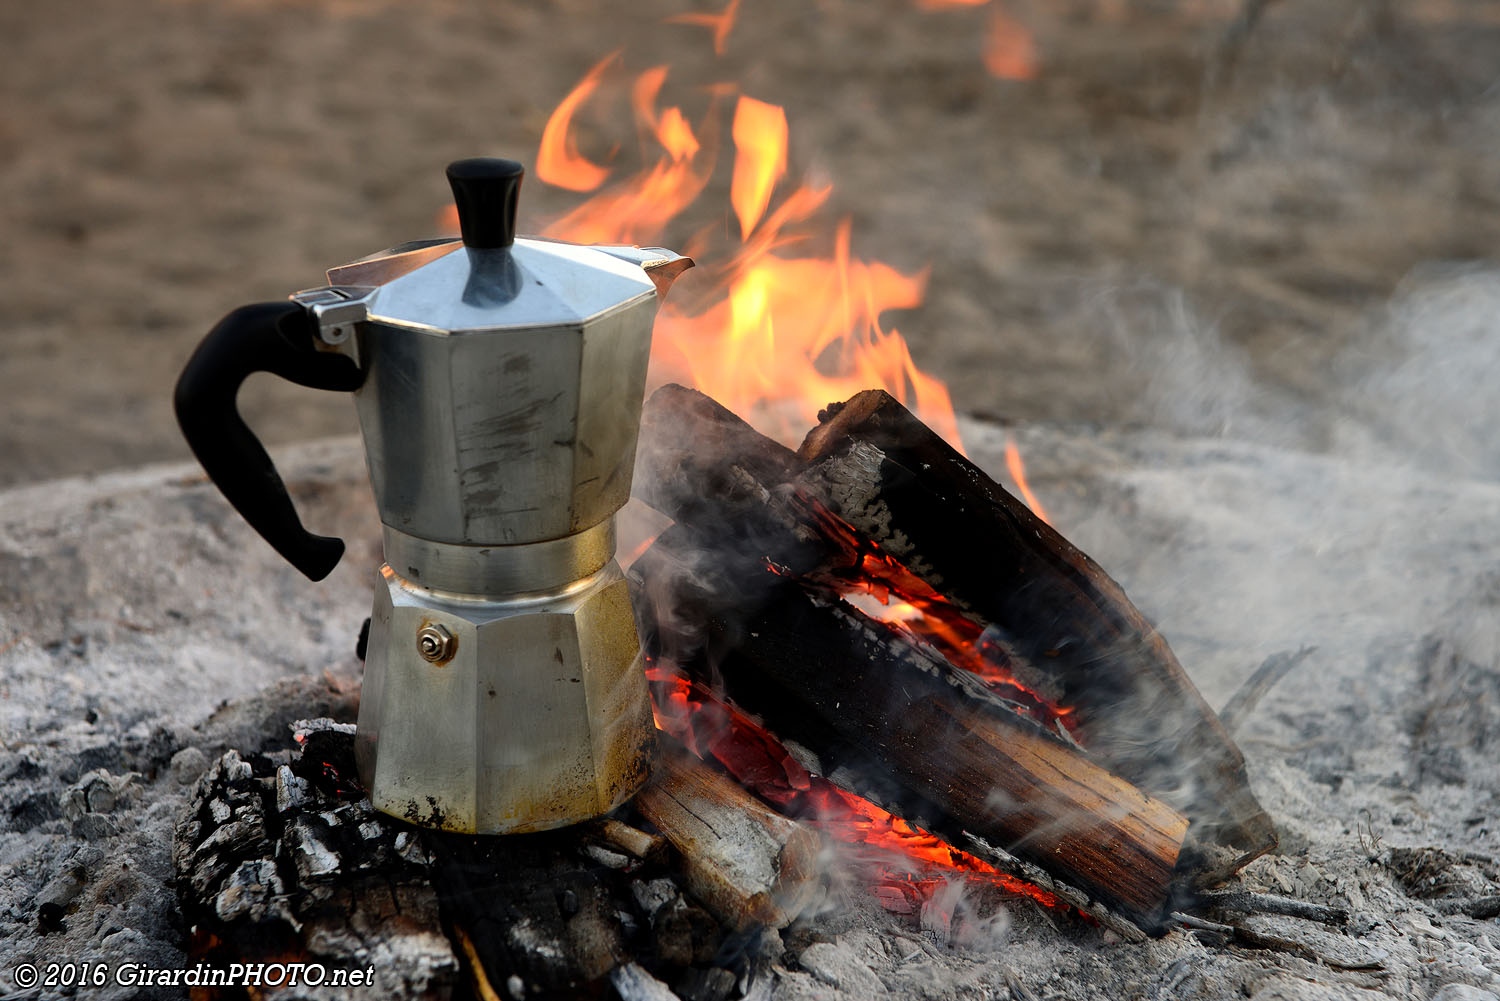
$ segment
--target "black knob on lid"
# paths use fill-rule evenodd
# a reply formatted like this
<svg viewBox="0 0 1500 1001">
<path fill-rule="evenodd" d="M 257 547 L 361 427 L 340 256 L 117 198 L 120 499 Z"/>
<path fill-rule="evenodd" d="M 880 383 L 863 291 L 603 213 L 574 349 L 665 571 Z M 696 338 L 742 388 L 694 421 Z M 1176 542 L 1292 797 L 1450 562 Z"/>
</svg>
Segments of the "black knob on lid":
<svg viewBox="0 0 1500 1001">
<path fill-rule="evenodd" d="M 514 243 L 518 192 L 525 171 L 520 163 L 506 159 L 478 157 L 455 161 L 447 167 L 447 177 L 452 187 L 464 244 L 469 247 L 483 249 L 508 247 Z"/>
</svg>

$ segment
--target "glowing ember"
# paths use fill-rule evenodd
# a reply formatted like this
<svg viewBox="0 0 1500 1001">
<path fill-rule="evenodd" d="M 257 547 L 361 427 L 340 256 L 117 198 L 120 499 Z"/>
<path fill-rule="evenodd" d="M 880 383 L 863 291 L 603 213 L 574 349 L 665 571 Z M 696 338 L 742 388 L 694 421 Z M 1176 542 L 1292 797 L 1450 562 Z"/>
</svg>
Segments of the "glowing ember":
<svg viewBox="0 0 1500 1001">
<path fill-rule="evenodd" d="M 876 587 L 873 582 L 866 582 L 862 590 L 844 592 L 841 596 L 844 600 L 869 618 L 888 623 L 904 624 L 921 618 L 924 614 L 920 608 L 906 601 L 892 600 L 888 589 Z"/>
<path fill-rule="evenodd" d="M 1029 508 L 1041 520 L 1051 526 L 1051 520 L 1032 491 L 1027 481 L 1023 462 L 1019 451 L 1013 440 L 1008 435 L 1005 447 L 1005 460 L 1008 473 L 1021 494 L 1022 498 Z"/>
<path fill-rule="evenodd" d="M 955 875 L 980 880 L 1052 908 L 1064 906 L 1054 894 L 998 870 L 978 857 L 954 847 L 942 839 L 805 769 L 770 732 L 696 683 L 657 663 L 648 664 L 657 727 L 674 736 L 700 758 L 715 760 L 748 789 L 789 815 L 800 817 L 853 848 L 852 858 L 876 872 L 876 896 L 887 909 L 912 914 L 944 879 Z"/>
<path fill-rule="evenodd" d="M 623 555 L 617 555 L 617 559 L 621 569 L 627 569 L 649 549 L 655 542 L 659 533 L 648 536 L 629 552 Z"/>
<path fill-rule="evenodd" d="M 842 552 L 841 563 L 824 574 L 840 597 L 867 616 L 897 629 L 916 641 L 930 645 L 950 663 L 983 679 L 990 689 L 1010 702 L 1018 712 L 1053 730 L 1073 732 L 1073 707 L 1058 706 L 1021 682 L 1013 673 L 1010 653 L 997 630 L 982 627 L 906 567 L 817 501 L 799 495 L 796 500 L 823 536 L 835 542 Z"/>
</svg>

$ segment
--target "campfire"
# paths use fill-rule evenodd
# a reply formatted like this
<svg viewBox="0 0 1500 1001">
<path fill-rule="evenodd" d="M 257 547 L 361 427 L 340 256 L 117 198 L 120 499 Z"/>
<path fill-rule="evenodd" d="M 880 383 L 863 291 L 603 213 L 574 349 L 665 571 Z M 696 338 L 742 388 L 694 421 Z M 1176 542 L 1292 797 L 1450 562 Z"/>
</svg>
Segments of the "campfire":
<svg viewBox="0 0 1500 1001">
<path fill-rule="evenodd" d="M 1247 787 L 1242 758 L 1160 638 L 1103 572 L 885 393 L 873 390 L 831 409 L 796 454 L 764 438 L 700 393 L 665 386 L 647 403 L 642 463 L 645 500 L 677 520 L 631 567 L 646 647 L 655 657 L 658 719 L 754 786 L 757 762 L 739 760 L 747 724 L 714 700 L 725 698 L 826 760 L 824 771 L 870 776 L 903 818 L 932 817 L 956 834 L 1016 845 L 1062 880 L 1087 887 L 1096 912 L 1115 907 L 1157 928 L 1191 817 L 1197 846 L 1229 852 L 1230 866 L 1195 864 L 1222 875 L 1275 845 L 1273 828 Z M 1183 813 L 1154 798 L 1171 796 Z"/>
<path fill-rule="evenodd" d="M 671 524 L 624 554 L 660 745 L 647 786 L 606 818 L 557 831 L 484 840 L 402 826 L 372 810 L 356 775 L 353 727 L 322 719 L 298 723 L 295 748 L 246 760 L 231 752 L 200 782 L 194 814 L 179 832 L 177 859 L 199 956 L 231 963 L 318 954 L 343 932 L 401 918 L 378 941 L 411 993 L 441 993 L 461 979 L 478 998 L 567 997 L 609 989 L 624 999 L 664 997 L 665 983 L 693 1001 L 743 994 L 779 930 L 834 905 L 834 882 L 852 881 L 888 912 L 954 925 L 953 888 L 1044 912 L 1137 943 L 1225 906 L 1211 891 L 1277 843 L 1274 827 L 1250 789 L 1241 753 L 1159 635 L 1106 573 L 1047 522 L 1011 440 L 1005 466 L 1021 501 L 964 457 L 946 387 L 917 367 L 905 342 L 881 317 L 920 304 L 925 277 L 853 256 L 850 221 L 835 225 L 828 257 L 804 253 L 830 188 L 800 185 L 776 198 L 788 167 L 788 125 L 783 109 L 720 86 L 696 128 L 678 106 L 661 107 L 668 68 L 640 71 L 628 88 L 643 147 L 658 150 L 654 164 L 627 178 L 582 154 L 573 119 L 621 70 L 619 52 L 596 64 L 558 106 L 543 133 L 536 172 L 545 183 L 591 196 L 543 230 L 568 242 L 648 245 L 711 185 L 721 104 L 733 97 L 731 205 L 739 242 L 726 250 L 707 232 L 686 248 L 708 274 L 661 310 L 652 362 L 657 389 L 644 408 L 635 493 Z M 1027 76 L 1033 57 L 1021 28 L 996 11 L 986 62 L 997 76 Z M 460 947 L 457 970 L 428 937 L 437 922 Z M 710 24 L 721 47 L 736 15 L 733 4 Z M 450 633 L 433 633 L 432 662 L 455 651 Z M 378 263 L 345 268 L 345 284 L 358 284 Z M 435 803 L 425 824 L 448 826 Z M 772 425 L 769 438 L 740 414 Z"/>
<path fill-rule="evenodd" d="M 651 997 L 647 984 L 671 980 L 685 998 L 726 998 L 752 980 L 760 938 L 828 905 L 829 873 L 849 870 L 889 912 L 924 916 L 947 886 L 981 887 L 1139 942 L 1204 907 L 1207 892 L 1275 844 L 1274 828 L 1248 787 L 1241 755 L 1162 640 L 1103 571 L 887 394 L 873 389 L 826 410 L 797 453 L 765 437 L 702 393 L 669 384 L 647 402 L 640 459 L 643 500 L 675 520 L 631 564 L 630 575 L 662 746 L 655 775 L 633 802 L 608 819 L 560 832 L 480 840 L 404 828 L 372 812 L 354 775 L 352 726 L 300 723 L 297 751 L 248 763 L 231 752 L 200 785 L 194 818 L 179 834 L 178 860 L 203 956 L 231 961 L 310 949 L 350 909 L 375 922 L 395 892 L 400 914 L 439 916 L 464 951 L 465 972 L 481 997 L 566 997 L 607 980 L 621 998 Z M 422 921 L 387 940 L 418 986 L 444 983 L 457 972 L 434 967 Z M 300 893 L 289 893 L 274 859 L 291 859 Z"/>
<path fill-rule="evenodd" d="M 324 720 L 298 723 L 295 748 L 246 761 L 231 751 L 200 784 L 192 818 L 179 832 L 177 859 L 201 957 L 224 963 L 323 953 L 344 927 L 384 926 L 378 941 L 413 994 L 440 993 L 465 978 L 478 997 L 568 997 L 609 987 L 622 999 L 650 998 L 661 983 L 688 999 L 728 998 L 747 990 L 776 932 L 837 904 L 832 881 L 851 881 L 891 914 L 950 923 L 953 887 L 996 907 L 1023 904 L 1136 943 L 1182 924 L 1235 935 L 1224 909 L 1285 910 L 1337 923 L 1344 916 L 1293 901 L 1213 892 L 1243 866 L 1275 845 L 1275 829 L 1249 789 L 1241 754 L 1160 637 L 1099 567 L 884 392 L 873 389 L 827 409 L 797 452 L 766 438 L 705 394 L 668 384 L 647 401 L 639 460 L 643 500 L 674 520 L 634 560 L 629 571 L 661 742 L 655 774 L 634 801 L 607 818 L 557 832 L 479 839 L 407 827 L 373 812 L 354 774 L 353 727 Z M 438 922 L 461 947 L 459 971 L 429 937 Z"/>
</svg>

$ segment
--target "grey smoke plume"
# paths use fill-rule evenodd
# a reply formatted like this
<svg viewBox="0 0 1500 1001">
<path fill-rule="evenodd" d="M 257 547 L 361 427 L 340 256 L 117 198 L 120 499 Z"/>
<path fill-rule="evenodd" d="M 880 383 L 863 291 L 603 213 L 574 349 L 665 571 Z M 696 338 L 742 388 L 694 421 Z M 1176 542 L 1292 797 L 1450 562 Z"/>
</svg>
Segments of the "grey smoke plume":
<svg viewBox="0 0 1500 1001">
<path fill-rule="evenodd" d="M 1375 323 L 1370 337 L 1349 348 L 1340 371 L 1343 413 L 1336 440 L 1341 449 L 1356 454 L 1382 451 L 1436 473 L 1466 479 L 1500 478 L 1500 269 L 1491 263 L 1428 263 L 1412 271 Z"/>
</svg>

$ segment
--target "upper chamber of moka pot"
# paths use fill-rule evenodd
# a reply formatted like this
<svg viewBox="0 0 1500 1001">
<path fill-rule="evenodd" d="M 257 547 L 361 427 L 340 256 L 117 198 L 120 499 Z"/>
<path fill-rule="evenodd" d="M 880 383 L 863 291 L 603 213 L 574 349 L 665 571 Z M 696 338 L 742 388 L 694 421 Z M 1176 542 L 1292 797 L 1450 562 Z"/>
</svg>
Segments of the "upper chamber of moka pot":
<svg viewBox="0 0 1500 1001">
<path fill-rule="evenodd" d="M 317 314 L 323 338 L 350 354 L 366 375 L 356 397 L 371 479 L 389 546 L 393 532 L 408 537 L 396 548 L 422 550 L 419 540 L 464 546 L 517 545 L 571 536 L 604 522 L 628 500 L 657 296 L 691 262 L 668 251 L 627 247 L 588 247 L 513 236 L 521 167 L 505 160 L 476 159 L 449 167 L 463 238 L 402 245 L 328 272 L 329 286 L 294 297 Z M 424 569 L 393 564 L 397 573 Z"/>
</svg>

